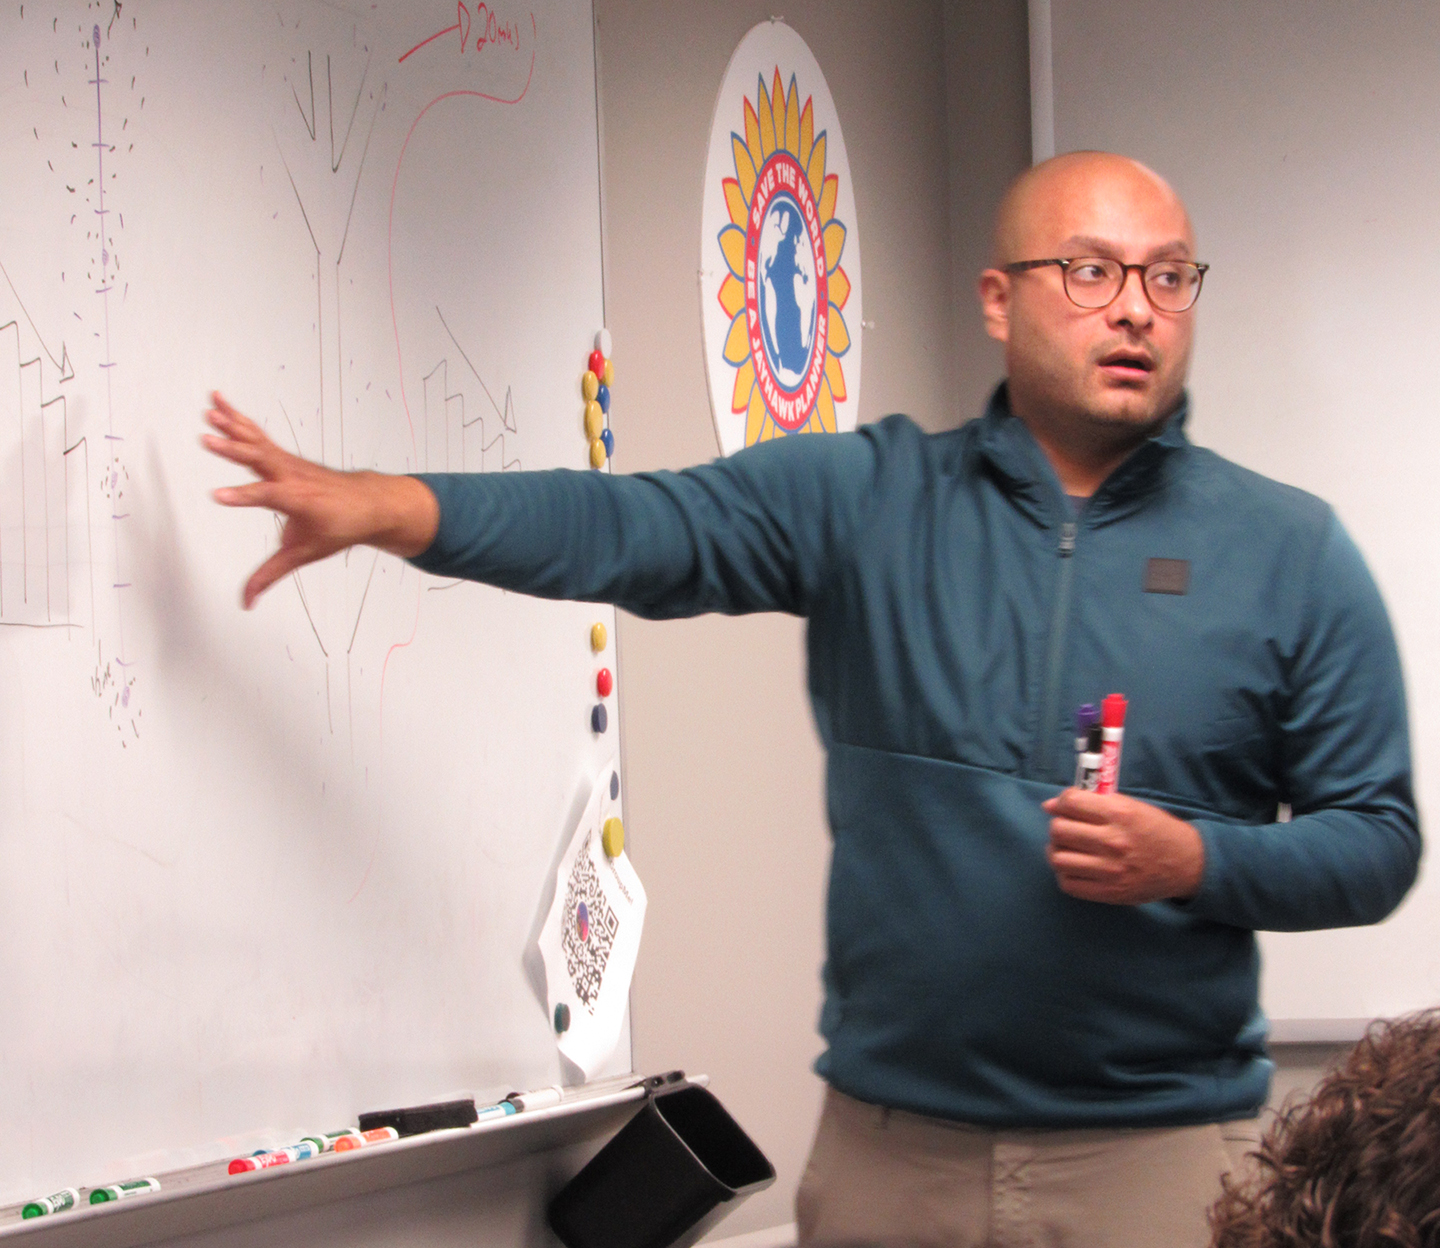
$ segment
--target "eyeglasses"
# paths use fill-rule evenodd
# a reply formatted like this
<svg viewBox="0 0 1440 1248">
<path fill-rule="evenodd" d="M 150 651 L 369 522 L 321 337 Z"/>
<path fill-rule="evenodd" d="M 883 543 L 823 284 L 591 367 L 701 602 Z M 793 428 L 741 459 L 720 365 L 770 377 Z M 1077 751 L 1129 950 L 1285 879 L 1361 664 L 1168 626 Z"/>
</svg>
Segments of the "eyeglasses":
<svg viewBox="0 0 1440 1248">
<path fill-rule="evenodd" d="M 1164 260 L 1143 264 L 1124 264 L 1111 258 L 1084 257 L 1069 259 L 1053 258 L 1016 262 L 1003 266 L 1003 272 L 1014 274 L 1046 266 L 1058 266 L 1062 271 L 1065 292 L 1074 304 L 1089 311 L 1106 307 L 1118 297 L 1131 270 L 1140 272 L 1143 290 L 1156 310 L 1171 313 L 1183 312 L 1192 307 L 1198 298 L 1208 265 L 1179 260 Z"/>
</svg>

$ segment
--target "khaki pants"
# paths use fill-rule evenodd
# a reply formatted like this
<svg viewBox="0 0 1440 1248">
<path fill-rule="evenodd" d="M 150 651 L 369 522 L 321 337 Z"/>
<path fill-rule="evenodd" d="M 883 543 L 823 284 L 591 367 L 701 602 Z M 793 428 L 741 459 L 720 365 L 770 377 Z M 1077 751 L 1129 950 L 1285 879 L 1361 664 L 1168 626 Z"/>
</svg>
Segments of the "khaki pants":
<svg viewBox="0 0 1440 1248">
<path fill-rule="evenodd" d="M 1238 1167 L 1258 1135 L 1255 1121 L 1193 1127 L 1148 1129 L 993 1131 L 868 1105 L 828 1088 L 817 1135 L 796 1200 L 800 1245 L 939 1246 L 962 1248 L 1204 1248 L 1210 1241 L 1206 1212 L 1220 1194 L 1220 1174 Z"/>
</svg>

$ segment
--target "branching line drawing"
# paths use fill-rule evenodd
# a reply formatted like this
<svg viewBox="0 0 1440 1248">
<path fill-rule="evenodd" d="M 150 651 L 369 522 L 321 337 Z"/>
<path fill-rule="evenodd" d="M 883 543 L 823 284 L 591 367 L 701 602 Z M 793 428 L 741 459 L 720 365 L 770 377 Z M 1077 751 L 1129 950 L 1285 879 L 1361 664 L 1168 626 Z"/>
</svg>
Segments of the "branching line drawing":
<svg viewBox="0 0 1440 1248">
<path fill-rule="evenodd" d="M 295 585 L 303 608 L 322 655 L 328 659 L 329 655 L 311 612 L 306 596 L 303 582 L 298 569 L 291 573 L 291 578 Z M 283 527 L 278 515 L 273 518 L 278 538 L 283 537 Z"/>
<path fill-rule="evenodd" d="M 312 140 L 316 138 L 315 104 L 313 64 L 313 53 L 307 52 L 307 65 L 310 99 L 310 115 L 306 116 L 303 105 L 293 83 L 291 85 L 295 102 Z"/>
<path fill-rule="evenodd" d="M 338 157 L 335 151 L 333 91 L 331 62 L 331 57 L 327 54 L 326 62 L 327 72 L 327 93 L 329 106 L 330 120 L 331 172 L 337 173 L 344 157 L 363 96 L 365 83 L 368 78 L 371 60 L 368 54 L 366 63 L 351 111 L 342 145 Z M 360 177 L 357 171 L 356 186 Z M 363 154 L 360 162 L 363 169 Z"/>
<path fill-rule="evenodd" d="M 375 98 L 375 103 L 352 181 L 344 225 L 334 252 L 333 276 L 335 304 L 336 400 L 338 411 L 338 465 L 346 468 L 343 348 L 341 325 L 340 271 L 358 197 L 359 188 L 374 131 L 385 101 L 386 89 L 383 83 Z M 326 276 L 323 262 L 327 251 L 318 234 L 293 170 L 277 135 L 274 140 L 316 256 L 316 321 L 318 360 L 321 462 L 328 462 L 327 453 L 325 374 L 326 338 L 324 285 Z M 326 55 L 326 95 L 330 152 L 327 164 L 330 173 L 337 176 L 345 158 L 364 98 L 370 67 L 368 56 L 348 119 L 344 119 L 345 131 L 338 153 L 335 144 L 335 112 L 332 56 Z M 308 117 L 294 84 L 290 84 L 297 109 L 312 143 L 318 140 L 313 52 L 307 52 L 306 76 L 311 107 Z"/>
<path fill-rule="evenodd" d="M 303 449 L 301 446 L 293 422 L 282 400 L 279 405 L 290 429 L 292 440 L 294 441 L 297 455 L 303 456 Z"/>
<path fill-rule="evenodd" d="M 315 292 L 314 403 L 298 404 L 293 418 L 285 403 L 280 404 L 296 453 L 345 470 L 358 466 L 351 462 L 355 413 L 346 411 L 346 387 L 344 262 L 372 145 L 386 101 L 386 84 L 370 82 L 373 56 L 367 47 L 364 62 L 316 49 L 305 52 L 303 64 L 296 55 L 289 81 L 293 103 L 304 130 L 282 123 L 271 132 L 313 252 Z M 355 747 L 353 664 L 361 662 L 358 637 L 368 604 L 379 556 L 376 551 L 363 585 L 351 574 L 349 552 L 341 564 L 323 569 L 298 569 L 290 576 L 325 667 L 324 693 L 329 734 L 348 722 L 352 759 Z M 346 680 L 342 690 L 330 668 L 344 656 Z M 335 717 L 332 698 L 345 692 L 347 706 Z M 322 105 L 328 110 L 323 125 L 318 110 Z M 323 80 L 317 62 L 324 55 Z"/>
<path fill-rule="evenodd" d="M 366 602 L 381 553 L 378 549 L 373 552 L 371 566 L 356 614 L 351 636 L 346 652 L 347 698 L 347 722 L 349 729 L 351 760 L 354 763 L 354 709 L 352 656 Z"/>
<path fill-rule="evenodd" d="M 353 651 L 365 605 L 381 552 L 377 549 L 373 554 L 371 568 L 366 580 L 365 587 L 356 614 L 354 626 L 347 650 L 347 656 Z"/>
<path fill-rule="evenodd" d="M 324 404 L 324 337 L 323 333 L 324 315 L 321 268 L 320 264 L 321 250 L 303 200 L 283 150 L 278 150 L 314 249 L 316 260 L 316 301 L 318 366 L 320 422 L 320 461 L 325 463 L 325 423 L 323 418 Z M 312 124 L 309 129 L 313 140 L 314 132 Z"/>
</svg>

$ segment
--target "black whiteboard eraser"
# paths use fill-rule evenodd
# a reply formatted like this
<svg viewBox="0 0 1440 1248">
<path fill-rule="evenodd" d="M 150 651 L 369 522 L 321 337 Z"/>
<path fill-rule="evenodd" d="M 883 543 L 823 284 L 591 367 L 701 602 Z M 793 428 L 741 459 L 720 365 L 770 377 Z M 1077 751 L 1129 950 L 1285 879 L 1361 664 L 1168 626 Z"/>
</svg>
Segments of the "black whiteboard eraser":
<svg viewBox="0 0 1440 1248">
<path fill-rule="evenodd" d="M 476 1122 L 478 1116 L 473 1098 L 391 1110 L 362 1113 L 358 1118 L 361 1132 L 381 1127 L 392 1127 L 403 1137 L 443 1129 L 467 1127 Z"/>
</svg>

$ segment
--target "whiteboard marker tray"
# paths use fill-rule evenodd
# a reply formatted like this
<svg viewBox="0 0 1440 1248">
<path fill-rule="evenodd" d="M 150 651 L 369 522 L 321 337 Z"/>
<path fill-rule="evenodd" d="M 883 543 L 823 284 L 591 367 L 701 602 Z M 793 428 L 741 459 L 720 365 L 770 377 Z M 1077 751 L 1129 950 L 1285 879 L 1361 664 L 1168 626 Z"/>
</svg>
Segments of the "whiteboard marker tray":
<svg viewBox="0 0 1440 1248">
<path fill-rule="evenodd" d="M 483 1170 L 537 1154 L 591 1143 L 597 1148 L 632 1117 L 647 1093 L 642 1086 L 634 1086 L 465 1128 L 436 1131 L 342 1154 L 333 1153 L 300 1163 L 234 1176 L 227 1175 L 228 1160 L 159 1176 L 163 1189 L 156 1194 L 1 1226 L 0 1239 L 24 1242 L 27 1248 L 70 1246 L 128 1248 L 248 1223 L 473 1170 Z M 556 1191 L 570 1175 L 557 1176 Z M 576 1171 L 586 1158 L 580 1156 L 572 1165 Z"/>
</svg>

